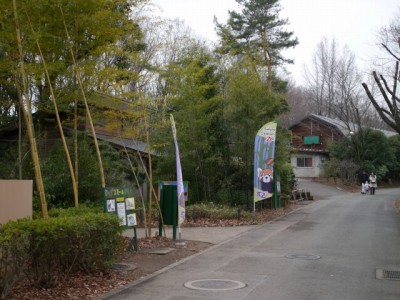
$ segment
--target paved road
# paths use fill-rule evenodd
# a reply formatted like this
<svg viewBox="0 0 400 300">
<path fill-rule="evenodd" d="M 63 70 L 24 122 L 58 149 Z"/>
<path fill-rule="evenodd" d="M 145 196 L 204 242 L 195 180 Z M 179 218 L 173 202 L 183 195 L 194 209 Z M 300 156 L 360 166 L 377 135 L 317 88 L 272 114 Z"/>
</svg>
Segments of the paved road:
<svg viewBox="0 0 400 300">
<path fill-rule="evenodd" d="M 400 281 L 384 279 L 376 279 L 376 269 L 390 270 L 395 277 L 400 274 L 400 216 L 393 207 L 393 199 L 400 199 L 400 189 L 377 190 L 376 196 L 344 193 L 333 193 L 324 200 L 314 202 L 291 214 L 275 221 L 244 232 L 157 274 L 121 290 L 107 295 L 103 299 L 167 300 L 244 299 L 258 300 L 271 299 L 283 300 L 302 299 L 312 300 L 339 299 L 400 299 Z"/>
</svg>

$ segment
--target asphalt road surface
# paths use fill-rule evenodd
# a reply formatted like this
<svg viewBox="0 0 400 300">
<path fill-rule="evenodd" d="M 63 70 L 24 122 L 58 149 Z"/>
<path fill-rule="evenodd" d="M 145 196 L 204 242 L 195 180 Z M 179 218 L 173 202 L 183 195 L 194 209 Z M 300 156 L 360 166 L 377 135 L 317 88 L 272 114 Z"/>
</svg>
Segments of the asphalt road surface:
<svg viewBox="0 0 400 300">
<path fill-rule="evenodd" d="M 355 193 L 334 193 L 324 200 L 320 200 L 307 205 L 291 214 L 272 222 L 254 228 L 162 271 L 151 277 L 109 294 L 102 299 L 168 300 L 243 299 L 259 300 L 271 299 L 276 300 L 291 299 L 317 300 L 370 299 L 400 299 L 400 214 L 394 209 L 393 201 L 400 198 L 400 189 L 379 189 L 374 196 Z"/>
</svg>

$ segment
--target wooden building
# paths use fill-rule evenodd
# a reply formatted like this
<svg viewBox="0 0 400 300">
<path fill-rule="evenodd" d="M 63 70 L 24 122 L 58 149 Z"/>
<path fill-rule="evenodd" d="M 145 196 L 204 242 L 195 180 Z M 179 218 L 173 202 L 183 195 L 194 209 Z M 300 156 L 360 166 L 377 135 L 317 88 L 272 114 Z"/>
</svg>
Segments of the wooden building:
<svg viewBox="0 0 400 300">
<path fill-rule="evenodd" d="M 295 151 L 291 156 L 291 163 L 296 177 L 319 177 L 323 176 L 323 167 L 329 156 L 329 152 L 328 148 L 329 144 L 342 138 L 350 136 L 350 132 L 355 131 L 355 126 L 352 124 L 346 124 L 342 121 L 320 116 L 315 114 L 311 114 L 298 123 L 293 125 L 289 128 L 292 133 L 292 145 Z"/>
<path fill-rule="evenodd" d="M 291 163 L 296 177 L 307 178 L 323 177 L 324 173 L 324 164 L 329 157 L 329 144 L 344 138 L 349 138 L 351 134 L 357 132 L 359 127 L 353 123 L 346 123 L 340 120 L 329 118 L 314 114 L 311 114 L 289 128 L 292 134 L 292 139 L 291 143 L 294 150 L 291 156 Z M 373 128 L 380 131 L 388 137 L 398 134 L 395 132 Z"/>
</svg>

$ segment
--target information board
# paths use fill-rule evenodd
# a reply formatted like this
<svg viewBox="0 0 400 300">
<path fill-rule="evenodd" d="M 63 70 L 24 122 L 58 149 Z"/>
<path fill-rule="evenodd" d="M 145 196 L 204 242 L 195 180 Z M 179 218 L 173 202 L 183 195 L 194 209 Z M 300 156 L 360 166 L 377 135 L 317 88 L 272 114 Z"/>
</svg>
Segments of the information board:
<svg viewBox="0 0 400 300">
<path fill-rule="evenodd" d="M 104 212 L 107 213 L 115 214 L 118 216 L 121 226 L 128 227 L 136 226 L 137 222 L 135 210 L 135 200 L 133 196 L 133 192 L 132 188 L 126 187 L 107 187 L 103 189 L 103 202 Z"/>
</svg>

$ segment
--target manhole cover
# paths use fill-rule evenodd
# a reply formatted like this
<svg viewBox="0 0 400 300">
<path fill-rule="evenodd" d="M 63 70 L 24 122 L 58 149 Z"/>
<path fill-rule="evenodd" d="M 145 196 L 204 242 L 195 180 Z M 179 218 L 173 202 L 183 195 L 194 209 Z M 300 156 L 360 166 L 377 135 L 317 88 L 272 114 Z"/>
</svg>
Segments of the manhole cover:
<svg viewBox="0 0 400 300">
<path fill-rule="evenodd" d="M 223 279 L 204 279 L 202 280 L 198 280 L 187 282 L 184 285 L 186 288 L 198 290 L 216 291 L 220 291 L 233 290 L 240 289 L 246 287 L 246 284 L 242 282 L 233 280 Z"/>
<path fill-rule="evenodd" d="M 114 263 L 112 266 L 113 269 L 119 271 L 130 271 L 136 269 L 136 266 L 131 264 L 123 263 Z"/>
<path fill-rule="evenodd" d="M 376 269 L 376 278 L 379 279 L 399 280 L 400 280 L 400 271 L 388 270 L 380 269 Z"/>
<path fill-rule="evenodd" d="M 294 259 L 311 260 L 317 260 L 321 258 L 321 256 L 317 255 L 301 254 L 290 254 L 285 256 L 285 257 L 290 259 Z"/>
</svg>

